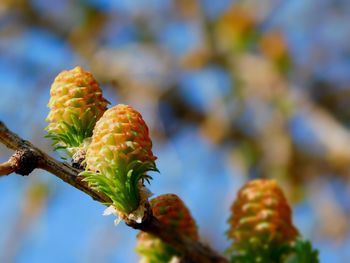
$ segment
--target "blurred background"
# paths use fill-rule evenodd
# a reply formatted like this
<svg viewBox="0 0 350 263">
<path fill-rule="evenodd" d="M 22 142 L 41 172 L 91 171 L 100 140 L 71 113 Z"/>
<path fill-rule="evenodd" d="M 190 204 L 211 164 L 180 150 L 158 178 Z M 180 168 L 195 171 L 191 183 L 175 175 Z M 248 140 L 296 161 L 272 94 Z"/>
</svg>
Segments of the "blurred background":
<svg viewBox="0 0 350 263">
<path fill-rule="evenodd" d="M 0 118 L 14 131 L 54 156 L 48 140 L 44 139 L 50 85 L 59 71 L 79 65 L 92 72 L 102 87 L 106 98 L 114 104 L 121 103 L 130 104 L 142 113 L 150 128 L 160 174 L 155 174 L 150 189 L 155 194 L 174 193 L 180 196 L 191 210 L 198 224 L 202 240 L 222 253 L 230 244 L 225 235 L 230 206 L 239 188 L 249 179 L 265 177 L 278 179 L 293 207 L 294 221 L 305 238 L 310 239 L 320 251 L 321 262 L 343 263 L 350 262 L 350 234 L 349 230 L 350 202 L 350 48 L 350 2 L 346 0 L 243 0 L 239 1 L 221 0 L 75 0 L 46 1 L 42 0 L 0 0 Z M 122 224 L 114 226 L 112 217 L 101 217 L 104 207 L 87 196 L 43 171 L 36 170 L 30 177 L 12 176 L 0 178 L 0 262 L 8 263 L 75 262 L 137 262 L 138 258 L 134 251 L 136 232 Z M 13 153 L 0 145 L 0 162 L 5 160 Z"/>
</svg>

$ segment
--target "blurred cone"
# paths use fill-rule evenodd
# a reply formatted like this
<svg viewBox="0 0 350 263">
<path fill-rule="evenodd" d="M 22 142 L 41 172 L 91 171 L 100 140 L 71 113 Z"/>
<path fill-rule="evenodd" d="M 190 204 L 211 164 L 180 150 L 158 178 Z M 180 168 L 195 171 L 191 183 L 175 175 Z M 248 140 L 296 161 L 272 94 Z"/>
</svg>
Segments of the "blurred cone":
<svg viewBox="0 0 350 263">
<path fill-rule="evenodd" d="M 198 240 L 198 233 L 196 224 L 190 213 L 190 212 L 181 199 L 177 196 L 173 194 L 165 194 L 152 199 L 150 202 L 153 214 L 160 222 L 168 226 L 174 230 L 194 240 Z M 137 237 L 138 239 L 136 250 L 142 257 L 141 262 L 149 263 L 158 262 L 169 262 L 179 256 L 181 256 L 177 251 L 159 239 L 145 232 L 140 232 Z"/>
<path fill-rule="evenodd" d="M 265 179 L 259 179 L 248 182 L 238 193 L 237 198 L 233 204 L 231 210 L 232 214 L 229 220 L 230 228 L 228 232 L 228 237 L 233 240 L 231 250 L 238 254 L 249 254 L 253 255 L 251 251 L 260 252 L 261 254 L 269 255 L 274 254 L 274 249 L 278 249 L 285 245 L 289 244 L 297 238 L 299 234 L 292 222 L 291 215 L 291 210 L 287 201 L 282 191 L 275 180 Z M 265 253 L 261 253 L 265 249 Z"/>
</svg>

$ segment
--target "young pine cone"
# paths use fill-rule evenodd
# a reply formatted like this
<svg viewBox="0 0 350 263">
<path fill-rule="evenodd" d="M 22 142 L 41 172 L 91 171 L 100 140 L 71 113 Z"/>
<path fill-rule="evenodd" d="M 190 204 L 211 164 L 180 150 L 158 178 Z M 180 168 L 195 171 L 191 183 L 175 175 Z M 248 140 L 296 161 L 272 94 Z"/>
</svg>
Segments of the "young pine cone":
<svg viewBox="0 0 350 263">
<path fill-rule="evenodd" d="M 152 154 L 152 142 L 149 136 L 148 128 L 141 115 L 136 110 L 129 106 L 120 104 L 111 108 L 106 111 L 97 123 L 93 131 L 92 139 L 86 154 L 86 171 L 81 173 L 90 186 L 110 197 L 113 206 L 120 217 L 128 216 L 134 214 L 130 219 L 134 219 L 141 220 L 145 209 L 144 205 L 147 200 L 149 193 L 143 185 L 144 180 L 152 178 L 145 173 L 148 171 L 158 171 L 155 164 L 156 157 Z"/>
<path fill-rule="evenodd" d="M 106 110 L 109 102 L 102 96 L 102 92 L 98 84 L 90 72 L 85 71 L 80 67 L 75 67 L 74 69 L 66 71 L 62 71 L 55 79 L 51 87 L 50 94 L 50 99 L 48 105 L 50 111 L 46 119 L 49 123 L 46 129 L 50 135 L 46 136 L 52 139 L 55 149 L 65 149 L 71 157 L 85 142 L 87 138 L 91 137 L 94 126 L 96 122 Z"/>
</svg>

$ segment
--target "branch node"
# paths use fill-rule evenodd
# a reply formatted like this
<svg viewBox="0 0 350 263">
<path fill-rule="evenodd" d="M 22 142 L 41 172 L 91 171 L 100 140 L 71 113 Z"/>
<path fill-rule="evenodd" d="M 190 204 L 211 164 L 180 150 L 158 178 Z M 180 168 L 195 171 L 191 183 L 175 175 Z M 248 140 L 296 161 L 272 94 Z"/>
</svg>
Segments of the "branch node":
<svg viewBox="0 0 350 263">
<path fill-rule="evenodd" d="M 17 150 L 12 156 L 11 158 L 13 158 L 16 160 L 15 164 L 16 162 L 15 172 L 20 175 L 25 176 L 29 175 L 37 166 L 38 168 L 38 158 L 36 154 L 32 151 L 28 149 L 20 149 L 22 150 Z"/>
</svg>

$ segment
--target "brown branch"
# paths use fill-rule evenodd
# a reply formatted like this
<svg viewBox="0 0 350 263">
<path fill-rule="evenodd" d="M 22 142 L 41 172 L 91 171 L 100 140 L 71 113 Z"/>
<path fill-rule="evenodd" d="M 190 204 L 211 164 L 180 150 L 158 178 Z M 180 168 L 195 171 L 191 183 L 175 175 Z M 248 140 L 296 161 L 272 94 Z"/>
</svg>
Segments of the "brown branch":
<svg viewBox="0 0 350 263">
<path fill-rule="evenodd" d="M 5 162 L 0 164 L 0 176 L 3 176 L 8 175 L 14 172 L 15 172 L 16 168 L 16 160 L 12 155 L 9 160 Z"/>
<path fill-rule="evenodd" d="M 95 200 L 101 202 L 111 202 L 108 197 L 89 188 L 87 184 L 82 179 L 82 177 L 78 176 L 80 170 L 74 168 L 65 163 L 61 163 L 40 150 L 28 141 L 22 139 L 17 135 L 9 130 L 4 123 L 0 121 L 0 142 L 11 149 L 16 150 L 15 154 L 10 158 L 14 158 L 16 161 L 14 172 L 21 175 L 28 175 L 36 168 L 40 168 L 45 170 L 60 178 L 65 182 L 82 191 L 91 196 Z"/>
<path fill-rule="evenodd" d="M 0 142 L 9 148 L 16 150 L 15 154 L 11 157 L 9 161 L 3 164 L 3 171 L 14 172 L 21 175 L 29 175 L 34 169 L 39 168 L 47 171 L 74 187 L 82 191 L 90 196 L 95 200 L 104 203 L 111 203 L 109 197 L 88 187 L 88 185 L 84 182 L 82 177 L 78 175 L 80 170 L 76 169 L 65 163 L 60 162 L 51 157 L 36 147 L 28 141 L 24 140 L 7 128 L 4 123 L 0 121 Z M 216 262 L 223 263 L 228 261 L 210 248 L 198 242 L 187 238 L 159 222 L 152 214 L 151 210 L 148 205 L 147 212 L 141 224 L 126 219 L 126 224 L 133 228 L 147 232 L 159 238 L 170 245 L 183 254 L 187 261 L 185 262 L 197 262 L 202 263 Z"/>
</svg>

